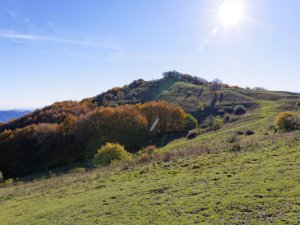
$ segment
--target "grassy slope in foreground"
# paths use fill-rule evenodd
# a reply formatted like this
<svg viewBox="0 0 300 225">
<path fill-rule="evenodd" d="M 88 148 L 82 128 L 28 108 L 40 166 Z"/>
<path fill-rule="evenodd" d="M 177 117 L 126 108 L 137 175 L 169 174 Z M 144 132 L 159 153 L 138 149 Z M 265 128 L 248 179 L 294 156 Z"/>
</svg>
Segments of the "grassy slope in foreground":
<svg viewBox="0 0 300 225">
<path fill-rule="evenodd" d="M 285 134 L 264 136 L 264 132 L 267 126 L 277 112 L 276 104 L 271 102 L 261 102 L 262 108 L 247 115 L 240 122 L 230 125 L 219 131 L 202 135 L 191 141 L 179 140 L 172 143 L 163 150 L 193 148 L 205 143 L 210 143 L 215 140 L 214 146 L 220 148 L 220 152 L 178 159 L 170 162 L 150 164 L 125 171 L 114 170 L 110 171 L 96 170 L 92 172 L 68 174 L 46 180 L 35 181 L 30 183 L 20 183 L 15 186 L 8 186 L 0 189 L 0 218 L 1 224 L 296 224 L 300 222 L 299 214 L 300 210 L 300 175 L 299 171 L 300 151 L 300 132 Z M 256 135 L 249 137 L 245 137 L 241 140 L 242 152 L 236 153 L 227 150 L 226 138 L 239 129 L 255 129 Z"/>
<path fill-rule="evenodd" d="M 224 152 L 216 154 L 209 154 L 193 158 L 180 159 L 176 162 L 153 164 L 127 171 L 100 173 L 96 171 L 86 174 L 65 175 L 60 177 L 0 189 L 0 218 L 1 224 L 200 224 L 297 224 L 299 220 L 300 201 L 299 172 L 299 159 L 300 141 L 298 132 L 272 144 L 266 141 L 259 144 L 255 151 L 251 150 L 241 153 Z"/>
</svg>

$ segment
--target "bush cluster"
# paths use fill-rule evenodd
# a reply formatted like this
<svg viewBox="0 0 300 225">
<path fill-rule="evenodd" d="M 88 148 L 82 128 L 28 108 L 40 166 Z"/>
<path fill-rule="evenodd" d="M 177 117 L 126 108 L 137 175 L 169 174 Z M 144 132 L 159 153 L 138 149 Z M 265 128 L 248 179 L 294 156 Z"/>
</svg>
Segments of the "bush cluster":
<svg viewBox="0 0 300 225">
<path fill-rule="evenodd" d="M 234 114 L 237 115 L 242 115 L 246 113 L 247 112 L 246 108 L 242 105 L 237 105 L 234 109 Z"/>
<path fill-rule="evenodd" d="M 198 127 L 198 123 L 197 119 L 190 114 L 188 114 L 186 125 L 186 129 L 184 130 L 190 130 L 194 129 Z"/>
<path fill-rule="evenodd" d="M 216 130 L 220 129 L 223 125 L 224 124 L 223 120 L 220 116 L 214 117 L 215 116 L 210 116 L 208 117 L 207 117 L 203 123 L 203 125 L 205 128 L 209 128 L 211 130 Z"/>
<path fill-rule="evenodd" d="M 113 108 L 109 107 L 101 107 L 91 111 L 86 114 L 81 115 L 82 112 L 64 115 L 63 122 L 59 116 L 58 123 L 43 123 L 33 124 L 23 127 L 15 129 L 6 130 L 0 133 L 0 169 L 7 178 L 14 177 L 19 177 L 33 173 L 50 169 L 75 162 L 93 158 L 99 148 L 108 142 L 121 144 L 130 152 L 135 152 L 147 144 L 150 140 L 179 132 L 187 131 L 197 125 L 194 119 L 183 111 L 180 107 L 175 106 L 165 102 L 151 102 L 143 104 L 118 106 Z M 150 133 L 150 128 L 156 120 L 158 122 Z"/>
<path fill-rule="evenodd" d="M 7 130 L 14 130 L 18 128 L 23 128 L 30 125 L 43 123 L 60 124 L 70 115 L 78 117 L 92 111 L 97 107 L 93 104 L 92 104 L 87 100 L 81 102 L 71 101 L 67 101 L 55 103 L 51 105 L 35 111 L 25 116 L 15 120 L 8 123 L 3 124 L 0 128 L 0 132 Z"/>
<path fill-rule="evenodd" d="M 283 112 L 279 114 L 278 114 L 276 118 L 275 119 L 275 127 L 280 130 L 289 132 L 294 130 L 299 129 L 300 124 L 297 116 L 291 112 Z"/>
<path fill-rule="evenodd" d="M 105 166 L 110 164 L 112 161 L 119 160 L 129 160 L 131 159 L 131 155 L 125 150 L 124 146 L 118 145 L 120 144 L 107 143 L 107 144 L 101 147 L 97 152 L 94 157 L 93 162 L 97 165 Z"/>
<path fill-rule="evenodd" d="M 214 119 L 211 129 L 213 130 L 217 130 L 221 129 L 223 125 L 223 121 L 221 117 L 219 116 L 218 116 Z"/>
</svg>

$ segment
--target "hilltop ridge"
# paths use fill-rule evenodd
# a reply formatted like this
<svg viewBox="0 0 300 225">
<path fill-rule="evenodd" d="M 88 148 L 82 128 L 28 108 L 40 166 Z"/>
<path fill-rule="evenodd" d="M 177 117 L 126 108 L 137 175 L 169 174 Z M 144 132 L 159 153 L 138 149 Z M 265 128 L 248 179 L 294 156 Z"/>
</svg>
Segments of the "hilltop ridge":
<svg viewBox="0 0 300 225">
<path fill-rule="evenodd" d="M 188 132 L 192 131 L 194 136 L 200 133 L 208 133 L 221 128 L 223 124 L 230 125 L 238 122 L 243 123 L 249 115 L 254 115 L 267 102 L 274 101 L 283 109 L 296 110 L 299 106 L 299 94 L 284 92 L 274 92 L 258 89 L 259 90 L 244 89 L 237 86 L 232 86 L 225 84 L 218 80 L 210 82 L 198 77 L 171 71 L 163 74 L 163 78 L 151 81 L 137 80 L 128 85 L 113 88 L 97 96 L 79 101 L 70 101 L 58 102 L 37 110 L 10 122 L 0 125 L 0 170 L 7 176 L 17 177 L 48 170 L 78 162 L 90 161 L 97 150 L 107 142 L 112 142 L 124 145 L 129 152 L 137 152 L 142 148 L 151 145 L 162 147 L 174 140 L 186 136 Z M 158 118 L 160 125 L 152 132 L 148 131 Z M 242 112 L 237 112 L 238 108 Z"/>
</svg>

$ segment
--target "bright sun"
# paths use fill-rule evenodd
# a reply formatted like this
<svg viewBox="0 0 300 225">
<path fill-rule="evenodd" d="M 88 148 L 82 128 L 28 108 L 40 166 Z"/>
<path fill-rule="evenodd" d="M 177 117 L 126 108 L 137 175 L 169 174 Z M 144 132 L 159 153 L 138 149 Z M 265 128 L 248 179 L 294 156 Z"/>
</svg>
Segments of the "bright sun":
<svg viewBox="0 0 300 225">
<path fill-rule="evenodd" d="M 244 0 L 224 0 L 224 1 L 220 7 L 219 12 L 219 18 L 222 23 L 226 26 L 237 26 L 239 22 L 240 22 L 244 15 Z"/>
</svg>

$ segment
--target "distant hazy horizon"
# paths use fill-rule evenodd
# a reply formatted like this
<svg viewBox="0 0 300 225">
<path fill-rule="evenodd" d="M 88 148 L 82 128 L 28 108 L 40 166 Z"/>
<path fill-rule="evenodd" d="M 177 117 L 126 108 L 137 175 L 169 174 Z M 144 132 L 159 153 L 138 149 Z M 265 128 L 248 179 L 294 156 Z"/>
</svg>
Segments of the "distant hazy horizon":
<svg viewBox="0 0 300 225">
<path fill-rule="evenodd" d="M 224 0 L 191 0 L 187 1 L 177 0 L 119 0 L 111 1 L 85 0 L 71 1 L 1 0 L 0 17 L 0 78 L 1 82 L 0 97 L 0 109 L 26 108 L 39 108 L 57 101 L 68 100 L 79 100 L 96 95 L 115 86 L 122 86 L 140 78 L 148 80 L 161 78 L 163 72 L 173 70 L 198 76 L 210 80 L 218 78 L 226 83 L 243 87 L 264 87 L 270 90 L 299 92 L 300 50 L 299 38 L 300 34 L 300 0 L 260 0 L 254 1 L 246 0 L 242 15 L 238 15 L 235 22 L 223 15 L 220 22 L 220 6 Z"/>
</svg>

